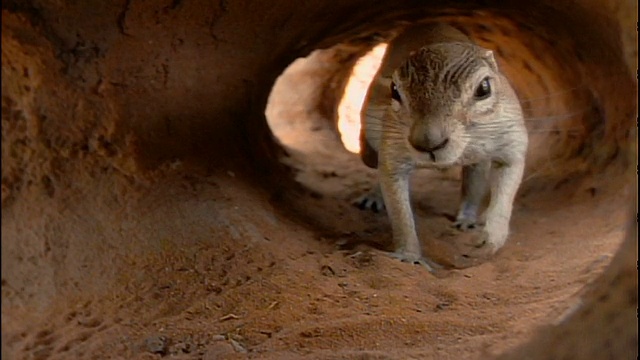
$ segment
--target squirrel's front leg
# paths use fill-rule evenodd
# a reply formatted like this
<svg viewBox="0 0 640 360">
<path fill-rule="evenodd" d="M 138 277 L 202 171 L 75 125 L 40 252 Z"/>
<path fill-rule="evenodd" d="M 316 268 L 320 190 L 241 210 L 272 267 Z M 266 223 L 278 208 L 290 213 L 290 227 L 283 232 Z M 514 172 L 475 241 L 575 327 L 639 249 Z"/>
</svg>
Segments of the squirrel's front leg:
<svg viewBox="0 0 640 360">
<path fill-rule="evenodd" d="M 407 154 L 401 151 L 403 144 L 399 143 L 394 143 L 393 139 L 387 139 L 382 140 L 379 156 L 380 156 L 378 167 L 380 186 L 392 228 L 394 251 L 391 256 L 402 261 L 423 265 L 430 271 L 440 268 L 438 264 L 427 258 L 422 256 L 421 249 L 415 226 L 414 218 L 410 203 L 409 188 L 409 176 L 413 168 L 413 162 Z"/>
<path fill-rule="evenodd" d="M 491 186 L 491 200 L 488 208 L 486 212 L 486 223 L 478 239 L 473 245 L 478 248 L 482 248 L 486 252 L 493 254 L 505 244 L 509 233 L 509 228 L 514 199 L 521 182 L 524 171 L 524 158 L 512 161 L 508 164 L 500 163 L 493 163 L 490 182 Z"/>
<path fill-rule="evenodd" d="M 393 243 L 394 251 L 399 254 L 403 254 L 410 258 L 416 259 L 420 258 L 421 254 L 420 247 L 416 232 L 412 209 L 410 203 L 408 178 L 412 168 L 408 166 L 408 162 L 403 163 L 397 159 L 389 158 L 385 157 L 384 149 L 380 154 L 382 158 L 379 167 L 379 178 L 381 190 L 390 220 L 393 233 Z"/>
<path fill-rule="evenodd" d="M 462 173 L 462 199 L 454 226 L 463 231 L 475 228 L 477 224 L 478 211 L 488 188 L 488 183 L 491 165 L 491 161 L 485 161 L 475 164 L 463 166 Z"/>
</svg>

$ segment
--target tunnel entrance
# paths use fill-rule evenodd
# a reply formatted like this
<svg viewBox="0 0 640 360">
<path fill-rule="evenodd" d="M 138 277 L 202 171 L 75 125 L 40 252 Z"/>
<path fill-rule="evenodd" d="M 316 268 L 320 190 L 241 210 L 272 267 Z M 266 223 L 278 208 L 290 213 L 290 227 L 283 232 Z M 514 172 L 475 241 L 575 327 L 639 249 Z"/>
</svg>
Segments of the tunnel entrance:
<svg viewBox="0 0 640 360">
<path fill-rule="evenodd" d="M 638 48 L 619 41 L 634 31 L 614 9 L 605 1 L 479 2 L 325 2 L 195 2 L 73 2 L 3 3 L 2 60 L 2 181 L 2 355 L 11 358 L 180 358 L 351 359 L 374 358 L 491 358 L 529 340 L 538 326 L 556 323 L 611 262 L 624 234 L 633 152 L 637 84 L 623 59 Z M 392 234 L 386 214 L 358 210 L 351 202 L 376 183 L 376 172 L 363 165 L 347 135 L 355 128 L 361 92 L 351 99 L 349 83 L 358 60 L 385 38 L 391 28 L 427 19 L 454 24 L 494 52 L 525 107 L 531 138 L 525 181 L 516 200 L 511 236 L 504 248 L 489 261 L 434 276 L 423 269 L 385 256 Z M 450 228 L 459 199 L 459 169 L 446 172 L 418 170 L 410 182 L 417 226 L 425 253 L 456 266 L 458 233 Z M 614 288 L 624 304 L 590 312 L 605 319 L 633 319 L 637 306 L 637 272 L 634 261 L 624 263 L 636 287 Z M 577 325 L 573 335 L 590 344 L 633 346 L 615 324 L 596 318 L 591 332 Z M 555 340 L 569 344 L 571 351 L 589 348 L 569 342 L 563 334 Z M 556 347 L 538 346 L 537 351 L 552 351 Z M 285 154 L 276 162 L 272 156 L 281 150 Z"/>
</svg>

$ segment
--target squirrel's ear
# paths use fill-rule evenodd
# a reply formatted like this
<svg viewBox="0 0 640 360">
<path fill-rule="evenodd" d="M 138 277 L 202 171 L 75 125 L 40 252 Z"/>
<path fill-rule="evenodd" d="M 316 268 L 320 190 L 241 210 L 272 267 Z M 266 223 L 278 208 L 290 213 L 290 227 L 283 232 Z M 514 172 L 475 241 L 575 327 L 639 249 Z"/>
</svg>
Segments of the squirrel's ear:
<svg viewBox="0 0 640 360">
<path fill-rule="evenodd" d="M 481 52 L 482 57 L 486 60 L 489 65 L 494 71 L 498 72 L 498 65 L 493 54 L 492 50 L 483 49 Z"/>
</svg>

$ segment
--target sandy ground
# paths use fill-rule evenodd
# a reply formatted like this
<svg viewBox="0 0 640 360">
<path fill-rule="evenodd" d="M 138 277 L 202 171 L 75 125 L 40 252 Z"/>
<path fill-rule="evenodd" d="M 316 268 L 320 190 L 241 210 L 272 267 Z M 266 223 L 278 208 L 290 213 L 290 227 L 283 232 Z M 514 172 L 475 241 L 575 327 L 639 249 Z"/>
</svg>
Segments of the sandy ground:
<svg viewBox="0 0 640 360">
<path fill-rule="evenodd" d="M 148 249 L 146 256 L 132 256 L 119 274 L 116 287 L 101 288 L 58 303 L 48 315 L 32 322 L 27 313 L 13 313 L 12 322 L 3 323 L 7 345 L 18 351 L 15 358 L 31 359 L 110 358 L 150 359 L 163 357 L 185 359 L 257 358 L 270 359 L 304 358 L 323 359 L 462 359 L 485 358 L 524 341 L 537 325 L 554 321 L 573 304 L 580 289 L 603 270 L 623 237 L 623 214 L 611 201 L 603 202 L 599 198 L 555 199 L 563 204 L 535 200 L 535 196 L 521 198 L 515 211 L 512 236 L 505 248 L 492 261 L 473 268 L 451 271 L 437 278 L 420 267 L 397 262 L 366 245 L 347 246 L 355 240 L 385 243 L 390 239 L 387 217 L 361 211 L 348 204 L 354 189 L 364 182 L 361 165 L 350 157 L 351 167 L 323 157 L 307 159 L 307 168 L 300 177 L 316 190 L 306 195 L 268 201 L 228 175 L 210 179 L 208 184 L 196 183 L 199 192 L 173 191 L 186 202 L 196 203 L 222 197 L 227 211 L 223 217 L 245 222 L 243 226 L 228 225 L 237 236 L 216 237 L 218 230 L 211 229 L 213 241 L 178 247 L 167 242 L 165 249 Z M 443 214 L 455 211 L 457 180 L 440 178 L 432 188 L 426 188 L 439 174 L 416 179 L 413 187 L 427 189 L 415 192 L 418 223 L 423 238 L 437 238 L 451 223 Z M 5 298 L 13 296 L 3 287 Z"/>
</svg>

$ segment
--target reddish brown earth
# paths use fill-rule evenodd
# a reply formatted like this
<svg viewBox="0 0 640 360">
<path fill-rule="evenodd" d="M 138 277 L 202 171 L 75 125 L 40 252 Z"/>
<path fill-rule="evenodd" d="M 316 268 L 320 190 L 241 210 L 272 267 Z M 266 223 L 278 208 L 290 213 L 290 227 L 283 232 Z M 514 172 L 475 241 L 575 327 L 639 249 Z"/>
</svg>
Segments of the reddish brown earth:
<svg viewBox="0 0 640 360">
<path fill-rule="evenodd" d="M 270 4 L 254 2 L 124 2 L 7 1 L 2 4 L 2 355 L 9 359 L 293 359 L 488 359 L 530 339 L 539 325 L 554 323 L 575 305 L 585 286 L 603 273 L 623 240 L 628 212 L 632 138 L 637 83 L 629 75 L 623 55 L 638 55 L 632 47 L 622 49 L 616 27 L 579 27 L 584 23 L 611 24 L 601 17 L 616 7 L 574 12 L 573 2 L 546 7 L 533 4 L 522 12 L 506 5 L 503 11 L 437 13 L 444 21 L 457 21 L 502 46 L 514 66 L 505 68 L 524 97 L 547 99 L 529 110 L 531 117 L 553 119 L 545 123 L 529 123 L 534 135 L 530 167 L 515 207 L 511 239 L 493 259 L 473 267 L 430 274 L 425 269 L 390 259 L 381 251 L 388 248 L 390 229 L 386 215 L 359 211 L 350 203 L 374 184 L 374 173 L 340 145 L 331 117 L 354 58 L 366 49 L 368 38 L 326 54 L 322 64 L 290 70 L 275 87 L 268 112 L 271 129 L 263 115 L 274 80 L 294 58 L 348 39 L 362 31 L 391 26 L 391 21 L 363 22 L 359 16 L 378 14 L 407 19 L 436 13 L 431 7 L 411 12 L 412 2 L 393 3 L 408 10 L 394 14 L 383 6 L 354 1 L 328 5 L 321 1 Z M 425 252 L 445 260 L 464 237 L 449 227 L 458 201 L 459 174 L 422 171 L 412 181 L 414 207 Z M 516 32 L 510 37 L 475 24 L 475 16 Z M 270 130 L 285 144 L 286 155 L 270 140 Z M 289 176 L 280 161 L 295 171 Z"/>
<path fill-rule="evenodd" d="M 359 184 L 362 167 L 353 157 L 329 166 L 323 156 L 321 165 L 310 166 L 308 185 L 317 187 L 317 193 L 274 202 L 224 173 L 197 181 L 180 179 L 147 192 L 130 206 L 160 221 L 154 213 L 165 206 L 179 213 L 191 207 L 192 227 L 209 227 L 207 239 L 169 239 L 158 234 L 153 245 L 128 253 L 121 249 L 120 267 L 114 284 L 92 284 L 89 291 L 78 291 L 74 297 L 56 301 L 45 317 L 28 307 L 15 306 L 4 325 L 5 344 L 18 351 L 18 358 L 161 358 L 148 351 L 165 351 L 173 358 L 195 359 L 245 358 L 244 350 L 258 358 L 279 359 L 306 356 L 319 359 L 412 358 L 452 359 L 485 357 L 505 350 L 527 339 L 537 325 L 552 322 L 575 303 L 578 291 L 605 268 L 620 243 L 624 230 L 624 209 L 587 192 L 574 198 L 536 199 L 537 195 L 521 197 L 515 212 L 512 238 L 492 262 L 464 270 L 452 271 L 438 278 L 419 267 L 400 263 L 362 245 L 344 251 L 336 244 L 356 238 L 384 242 L 390 238 L 385 216 L 363 213 L 347 204 L 351 189 Z M 416 179 L 415 188 L 437 181 L 433 188 L 416 192 L 416 206 L 421 234 L 428 239 L 439 238 L 451 223 L 441 213 L 454 213 L 457 181 L 437 175 Z M 19 304 L 21 293 L 10 284 L 3 286 L 7 302 Z M 90 250 L 76 249 L 74 257 L 96 257 Z M 148 344 L 165 338 L 166 347 Z M 554 208 L 557 201 L 563 201 L 562 209 Z"/>
</svg>

